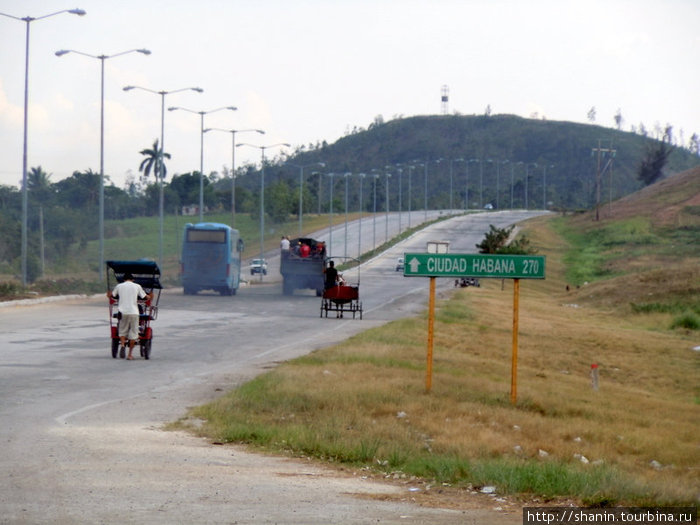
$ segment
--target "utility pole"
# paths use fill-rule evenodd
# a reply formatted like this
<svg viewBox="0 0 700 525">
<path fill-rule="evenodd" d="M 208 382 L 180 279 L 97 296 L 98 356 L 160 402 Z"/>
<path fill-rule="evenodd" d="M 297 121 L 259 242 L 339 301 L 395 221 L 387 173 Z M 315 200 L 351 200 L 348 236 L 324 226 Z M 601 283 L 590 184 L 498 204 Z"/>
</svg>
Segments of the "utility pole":
<svg viewBox="0 0 700 525">
<path fill-rule="evenodd" d="M 597 153 L 596 183 L 596 209 L 595 220 L 599 222 L 599 212 L 601 196 L 601 182 L 603 174 L 608 167 L 612 165 L 612 162 L 616 154 L 616 150 L 612 148 L 612 141 L 609 148 L 601 148 L 601 139 L 598 142 L 598 147 L 592 149 L 592 154 Z M 608 153 L 612 156 L 610 158 L 601 171 L 601 163 L 602 157 L 605 157 Z"/>
</svg>

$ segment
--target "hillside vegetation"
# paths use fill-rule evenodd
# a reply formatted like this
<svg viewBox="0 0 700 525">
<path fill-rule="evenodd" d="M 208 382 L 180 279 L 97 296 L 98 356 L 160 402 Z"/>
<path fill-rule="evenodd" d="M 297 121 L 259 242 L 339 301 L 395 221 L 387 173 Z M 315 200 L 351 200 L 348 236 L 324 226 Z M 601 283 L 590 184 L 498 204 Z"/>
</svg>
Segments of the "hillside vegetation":
<svg viewBox="0 0 700 525">
<path fill-rule="evenodd" d="M 464 208 L 467 191 L 469 208 L 479 208 L 488 203 L 503 209 L 513 206 L 534 208 L 589 209 L 595 202 L 595 181 L 597 158 L 593 148 L 615 149 L 614 160 L 602 179 L 602 200 L 616 199 L 640 189 L 643 185 L 637 179 L 637 172 L 648 146 L 658 145 L 660 141 L 638 134 L 597 126 L 558 121 L 528 119 L 510 115 L 476 116 L 445 115 L 399 118 L 386 122 L 375 122 L 365 130 L 356 130 L 331 145 L 324 144 L 296 151 L 293 164 L 326 163 L 327 169 L 310 168 L 319 171 L 392 174 L 391 208 L 395 209 L 398 202 L 398 168 L 402 167 L 403 191 L 406 200 L 409 171 L 413 180 L 413 209 L 422 206 L 424 177 L 427 163 L 429 203 L 436 208 L 449 207 L 450 172 L 452 172 L 453 206 Z M 700 160 L 686 149 L 675 148 L 663 172 L 668 176 L 699 165 Z M 272 172 L 279 176 L 296 175 L 298 171 L 280 169 Z M 609 154 L 603 160 L 601 170 L 610 158 Z"/>
<path fill-rule="evenodd" d="M 600 222 L 593 221 L 593 212 L 555 221 L 556 230 L 566 237 L 572 248 L 567 257 L 567 278 L 572 285 L 581 286 L 575 293 L 577 301 L 634 312 L 658 313 L 687 315 L 691 320 L 695 315 L 700 326 L 700 167 L 664 180 L 602 208 Z"/>
<path fill-rule="evenodd" d="M 297 217 L 300 188 L 305 214 L 327 214 L 331 208 L 337 213 L 378 210 L 391 209 L 482 209 L 487 206 L 499 209 L 515 208 L 571 210 L 588 209 L 595 204 L 597 159 L 593 148 L 615 149 L 614 160 L 609 153 L 602 159 L 601 196 L 603 204 L 641 188 L 636 172 L 649 149 L 665 144 L 642 135 L 590 125 L 522 118 L 508 115 L 480 116 L 447 115 L 400 118 L 387 122 L 378 119 L 365 130 L 356 130 L 332 144 L 323 143 L 297 149 L 292 156 L 272 159 L 266 167 L 265 206 L 266 223 L 278 227 Z M 28 282 L 44 275 L 52 277 L 74 270 L 84 274 L 104 271 L 96 267 L 92 255 L 98 238 L 100 177 L 94 170 L 77 171 L 59 182 L 51 179 L 51 166 L 33 166 L 28 172 Z M 153 177 L 132 178 L 124 188 L 117 188 L 106 175 L 104 210 L 106 247 L 121 252 L 129 249 L 124 232 L 137 222 L 147 232 L 155 222 L 159 208 L 159 188 Z M 0 186 L 0 276 L 7 277 L 20 275 L 22 194 L 17 187 Z M 182 207 L 199 202 L 200 176 L 198 172 L 169 175 L 164 182 L 165 226 L 183 224 Z M 206 173 L 202 181 L 206 220 L 221 217 L 228 223 L 231 206 L 232 181 L 230 171 Z M 259 216 L 260 166 L 248 165 L 236 169 L 236 215 L 256 222 Z M 666 177 L 698 165 L 700 159 L 685 148 L 674 148 L 661 174 Z M 176 258 L 176 243 L 168 242 L 164 252 L 165 258 Z M 255 242 L 254 235 L 244 238 L 247 243 Z M 301 178 L 300 166 L 306 167 Z"/>
<path fill-rule="evenodd" d="M 484 279 L 480 288 L 458 289 L 439 300 L 436 323 L 434 374 L 430 394 L 425 391 L 426 318 L 405 319 L 367 331 L 340 344 L 285 363 L 206 406 L 193 409 L 189 415 L 203 424 L 192 430 L 219 442 L 247 443 L 268 450 L 330 462 L 352 474 L 386 477 L 419 489 L 411 495 L 421 502 L 463 506 L 468 495 L 490 485 L 510 504 L 563 500 L 591 505 L 697 505 L 700 486 L 697 438 L 700 428 L 700 387 L 698 381 L 698 328 L 673 323 L 679 312 L 698 312 L 700 254 L 696 205 L 699 193 L 696 169 L 613 204 L 612 213 L 598 222 L 591 213 L 527 221 L 522 230 L 547 259 L 547 278 L 543 281 L 527 281 L 521 284 L 517 404 L 509 402 L 513 285 Z M 592 388 L 591 371 L 595 363 L 599 372 L 598 389 Z M 189 418 L 178 424 L 189 428 Z"/>
</svg>

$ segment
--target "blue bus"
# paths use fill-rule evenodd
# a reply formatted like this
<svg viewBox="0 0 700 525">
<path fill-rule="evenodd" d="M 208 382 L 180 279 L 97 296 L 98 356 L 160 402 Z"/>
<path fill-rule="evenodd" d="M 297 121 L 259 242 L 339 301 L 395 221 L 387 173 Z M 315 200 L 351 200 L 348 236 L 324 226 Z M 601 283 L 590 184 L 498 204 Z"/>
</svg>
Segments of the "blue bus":
<svg viewBox="0 0 700 525">
<path fill-rule="evenodd" d="M 185 225 L 184 231 L 181 264 L 181 279 L 185 295 L 191 295 L 203 290 L 212 290 L 218 292 L 222 295 L 235 295 L 239 286 L 240 280 L 241 254 L 243 250 L 243 243 L 238 231 L 224 224 L 207 222 L 194 224 L 189 223 Z"/>
</svg>

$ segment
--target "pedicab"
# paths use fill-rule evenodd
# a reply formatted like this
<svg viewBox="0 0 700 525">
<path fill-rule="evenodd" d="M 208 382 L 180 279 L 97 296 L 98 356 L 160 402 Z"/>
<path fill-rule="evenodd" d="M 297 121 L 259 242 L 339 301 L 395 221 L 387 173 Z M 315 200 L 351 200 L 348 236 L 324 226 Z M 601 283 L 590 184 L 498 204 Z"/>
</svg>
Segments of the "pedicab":
<svg viewBox="0 0 700 525">
<path fill-rule="evenodd" d="M 137 343 L 140 347 L 140 354 L 145 360 L 150 358 L 153 337 L 153 333 L 150 324 L 157 319 L 159 301 L 162 288 L 159 280 L 160 276 L 160 270 L 155 262 L 147 260 L 137 260 L 133 261 L 106 261 L 107 285 L 108 290 L 113 290 L 114 286 L 124 281 L 125 274 L 132 273 L 133 281 L 141 286 L 147 294 L 152 294 L 151 299 L 138 299 L 139 317 L 139 337 Z M 118 299 L 109 297 L 109 313 L 112 357 L 116 358 L 119 351 L 120 341 L 118 333 L 119 314 L 118 309 Z M 119 357 L 125 358 L 123 349 Z"/>
<path fill-rule="evenodd" d="M 361 320 L 363 313 L 362 303 L 359 299 L 360 269 L 360 260 L 350 257 L 331 257 L 326 260 L 326 267 L 331 260 L 343 260 L 357 263 L 356 282 L 348 282 L 343 274 L 339 273 L 335 286 L 326 287 L 323 292 L 320 313 L 320 317 L 328 317 L 328 312 L 336 312 L 336 318 L 343 318 L 345 313 L 352 313 L 353 320 L 358 313 Z"/>
</svg>

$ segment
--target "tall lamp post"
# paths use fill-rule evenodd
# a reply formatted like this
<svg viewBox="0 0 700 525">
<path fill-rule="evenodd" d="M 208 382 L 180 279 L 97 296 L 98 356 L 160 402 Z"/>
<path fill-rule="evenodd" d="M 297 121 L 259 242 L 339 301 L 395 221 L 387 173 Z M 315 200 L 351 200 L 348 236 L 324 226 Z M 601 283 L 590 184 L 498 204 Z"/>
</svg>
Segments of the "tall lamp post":
<svg viewBox="0 0 700 525">
<path fill-rule="evenodd" d="M 154 94 L 159 95 L 161 99 L 160 144 L 160 152 L 156 152 L 157 154 L 156 176 L 159 184 L 159 265 L 162 269 L 163 259 L 163 233 L 164 211 L 164 198 L 163 181 L 165 174 L 163 162 L 164 148 L 164 126 L 165 104 L 165 96 L 171 94 L 186 91 L 194 91 L 202 94 L 203 89 L 199 87 L 190 87 L 166 91 L 162 90 L 158 91 L 139 86 L 130 85 L 123 88 L 124 91 L 129 91 L 135 89 L 145 91 Z"/>
<path fill-rule="evenodd" d="M 550 168 L 554 168 L 554 167 L 553 163 L 552 165 L 544 165 L 543 170 L 543 210 L 547 210 L 546 197 L 546 191 L 547 169 Z"/>
<path fill-rule="evenodd" d="M 402 229 L 402 179 L 403 169 L 400 164 L 397 163 L 395 166 L 398 178 L 398 185 L 399 189 L 398 194 L 398 232 L 400 236 Z M 386 168 L 390 170 L 391 166 L 388 166 Z"/>
<path fill-rule="evenodd" d="M 345 202 L 344 206 L 345 210 L 344 242 L 344 257 L 347 258 L 347 246 L 348 224 L 348 184 L 349 178 L 353 174 L 347 171 L 344 175 L 345 184 L 344 197 Z"/>
<path fill-rule="evenodd" d="M 329 193 L 329 239 L 327 253 L 328 257 L 332 257 L 332 240 L 333 218 L 333 195 L 334 177 L 336 174 L 332 172 L 326 174 L 331 178 Z"/>
<path fill-rule="evenodd" d="M 479 209 L 483 209 L 484 204 L 483 203 L 483 167 L 484 163 L 483 159 L 482 159 L 479 164 L 480 185 L 479 194 L 480 194 L 479 201 Z"/>
<path fill-rule="evenodd" d="M 450 194 L 449 198 L 450 214 L 454 210 L 453 203 L 453 164 L 456 162 L 464 162 L 464 158 L 458 158 L 456 159 L 451 159 L 449 166 L 449 176 L 450 180 L 449 189 Z"/>
<path fill-rule="evenodd" d="M 424 175 L 424 202 L 425 214 L 424 219 L 427 223 L 428 215 L 428 206 L 427 201 L 428 203 L 428 166 L 431 160 L 426 160 L 424 164 L 425 168 Z M 436 159 L 434 162 L 438 164 L 443 161 L 441 159 Z"/>
<path fill-rule="evenodd" d="M 529 209 L 529 166 L 533 166 L 534 168 L 538 167 L 537 163 L 532 163 L 530 164 L 525 164 L 525 210 Z"/>
<path fill-rule="evenodd" d="M 235 177 L 236 179 L 235 170 L 235 150 L 236 146 L 235 141 L 235 137 L 236 133 L 251 132 L 256 132 L 263 135 L 265 132 L 259 129 L 248 129 L 240 130 L 216 128 L 207 128 L 202 132 L 206 133 L 210 131 L 219 131 L 231 133 L 232 139 L 231 176 L 232 174 L 231 203 L 232 216 L 231 227 L 235 229 Z"/>
<path fill-rule="evenodd" d="M 496 166 L 496 195 L 498 195 L 498 160 L 488 159 L 485 161 Z M 489 202 L 487 202 L 486 205 L 491 207 L 493 209 L 493 205 Z M 496 199 L 498 199 L 498 196 L 496 196 Z"/>
<path fill-rule="evenodd" d="M 316 166 L 325 167 L 325 162 L 317 162 L 309 164 L 303 165 L 298 165 L 290 164 L 291 167 L 299 168 L 299 200 L 298 211 L 299 233 L 299 237 L 303 236 L 302 235 L 303 225 L 303 187 L 304 177 L 303 175 L 305 167 Z M 319 204 L 320 202 L 320 191 L 319 193 Z"/>
<path fill-rule="evenodd" d="M 409 164 L 408 167 L 408 228 L 411 229 L 411 223 L 412 201 L 412 173 L 416 166 L 420 166 L 420 164 Z"/>
<path fill-rule="evenodd" d="M 361 238 L 362 230 L 362 222 L 363 200 L 363 180 L 367 175 L 364 173 L 359 173 L 358 176 L 360 178 L 359 209 L 359 221 L 358 225 L 359 229 L 358 238 L 358 262 L 361 258 L 362 252 Z"/>
<path fill-rule="evenodd" d="M 101 270 L 104 264 L 104 97 L 105 93 L 104 86 L 104 74 L 105 60 L 127 54 L 135 52 L 150 56 L 151 52 L 147 49 L 132 49 L 127 51 L 122 52 L 112 55 L 94 55 L 74 50 L 60 50 L 55 52 L 55 55 L 59 57 L 72 52 L 73 53 L 100 60 L 101 66 L 101 78 L 100 83 L 101 87 L 100 96 L 100 180 L 99 203 L 99 260 L 98 273 L 102 281 L 105 275 Z"/>
<path fill-rule="evenodd" d="M 474 158 L 467 160 L 466 171 L 465 195 L 465 209 L 468 210 L 469 208 L 469 164 L 474 163 L 480 163 L 479 159 Z"/>
<path fill-rule="evenodd" d="M 497 203 L 495 208 L 500 209 L 499 197 L 500 187 L 499 188 L 500 181 L 499 183 L 500 177 L 500 165 L 502 164 L 504 165 L 509 163 L 510 161 L 507 159 L 500 161 L 496 161 L 498 162 L 497 167 L 497 190 L 496 199 L 497 199 L 496 203 Z"/>
<path fill-rule="evenodd" d="M 234 106 L 221 107 L 205 111 L 197 111 L 182 107 L 177 106 L 175 107 L 169 107 L 168 111 L 182 110 L 187 112 L 200 115 L 200 184 L 199 207 L 199 218 L 200 222 L 203 222 L 203 215 L 204 201 L 203 197 L 204 189 L 203 191 L 204 183 L 203 163 L 204 153 L 203 154 L 204 147 L 204 116 L 207 114 L 223 110 L 229 110 L 234 111 L 238 109 Z"/>
<path fill-rule="evenodd" d="M 377 181 L 380 175 L 375 172 L 372 176 L 374 180 L 373 183 L 373 250 L 376 249 L 376 197 Z"/>
<path fill-rule="evenodd" d="M 385 242 L 388 242 L 388 231 L 389 209 L 389 179 L 392 175 L 388 172 L 385 172 Z"/>
<path fill-rule="evenodd" d="M 262 146 L 245 143 L 239 143 L 235 147 L 246 146 L 256 148 L 261 150 L 261 178 L 260 201 L 260 257 L 261 265 L 264 258 L 264 203 L 265 171 L 265 150 L 268 149 L 281 146 L 286 147 L 290 147 L 290 144 L 286 143 L 278 143 L 267 146 Z M 260 275 L 260 281 L 263 281 L 263 273 L 261 270 Z"/>
<path fill-rule="evenodd" d="M 426 160 L 424 163 L 424 221 L 427 222 L 427 200 L 428 180 L 428 165 L 430 161 Z"/>
<path fill-rule="evenodd" d="M 27 220 L 28 208 L 27 167 L 28 125 L 28 91 L 30 27 L 31 22 L 54 16 L 63 13 L 68 13 L 82 16 L 86 14 L 83 9 L 75 9 L 63 10 L 37 17 L 19 17 L 0 12 L 0 15 L 26 23 L 25 52 L 24 93 L 23 146 L 22 181 L 22 213 L 21 236 L 21 263 L 22 285 L 27 286 Z"/>
</svg>

